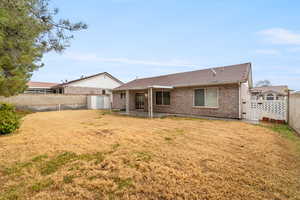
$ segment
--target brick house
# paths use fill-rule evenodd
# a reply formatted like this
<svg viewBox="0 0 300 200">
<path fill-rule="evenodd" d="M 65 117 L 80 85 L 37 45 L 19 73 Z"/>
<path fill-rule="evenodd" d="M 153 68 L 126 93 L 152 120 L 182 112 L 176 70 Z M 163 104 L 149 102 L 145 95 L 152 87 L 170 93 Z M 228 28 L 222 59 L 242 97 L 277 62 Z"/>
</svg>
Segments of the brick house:
<svg viewBox="0 0 300 200">
<path fill-rule="evenodd" d="M 250 97 L 249 88 L 252 88 L 252 74 L 251 63 L 246 63 L 242 64 L 234 65 L 180 73 L 147 78 L 137 79 L 118 87 L 113 90 L 113 108 L 116 109 L 126 110 L 128 114 L 132 111 L 148 112 L 149 117 L 153 117 L 153 112 L 161 113 L 180 114 L 205 116 L 240 119 L 244 117 L 243 105 Z"/>
</svg>

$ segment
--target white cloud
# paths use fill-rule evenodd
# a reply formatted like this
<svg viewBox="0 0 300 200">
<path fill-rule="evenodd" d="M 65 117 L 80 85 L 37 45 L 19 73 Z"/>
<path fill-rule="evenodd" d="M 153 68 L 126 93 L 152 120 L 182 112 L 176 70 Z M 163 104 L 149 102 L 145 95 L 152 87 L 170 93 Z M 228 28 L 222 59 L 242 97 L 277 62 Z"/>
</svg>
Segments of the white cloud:
<svg viewBox="0 0 300 200">
<path fill-rule="evenodd" d="M 258 33 L 263 36 L 265 40 L 274 44 L 278 44 L 293 45 L 300 45 L 300 34 L 290 30 L 281 28 L 270 28 L 272 29 L 268 29 L 260 31 Z"/>
<path fill-rule="evenodd" d="M 280 52 L 276 50 L 272 49 L 259 49 L 254 52 L 258 54 L 269 55 L 280 55 Z"/>
<path fill-rule="evenodd" d="M 125 58 L 109 58 L 101 57 L 95 54 L 72 53 L 68 53 L 63 56 L 69 59 L 78 61 L 95 62 L 114 63 L 119 63 L 137 65 L 143 65 L 162 66 L 197 66 L 197 65 L 187 62 L 180 60 L 175 59 L 167 61 L 160 61 L 148 60 L 144 60 Z"/>
</svg>

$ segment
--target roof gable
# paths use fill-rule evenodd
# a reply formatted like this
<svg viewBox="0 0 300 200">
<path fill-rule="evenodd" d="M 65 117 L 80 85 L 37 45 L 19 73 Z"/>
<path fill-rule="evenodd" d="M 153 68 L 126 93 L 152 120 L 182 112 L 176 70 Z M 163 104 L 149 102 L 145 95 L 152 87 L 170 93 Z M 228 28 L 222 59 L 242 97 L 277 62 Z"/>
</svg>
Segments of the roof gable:
<svg viewBox="0 0 300 200">
<path fill-rule="evenodd" d="M 90 76 L 88 76 L 78 79 L 73 80 L 59 85 L 57 86 L 66 86 L 73 83 L 80 82 L 84 80 L 91 79 L 99 76 L 103 76 L 104 75 L 109 77 L 117 82 L 121 84 L 125 84 L 124 83 L 115 77 L 110 74 L 111 73 L 106 72 L 102 72 L 102 73 L 95 74 Z"/>
<path fill-rule="evenodd" d="M 151 86 L 156 85 L 176 87 L 194 86 L 205 85 L 212 85 L 234 83 L 245 82 L 249 79 L 249 75 L 251 71 L 251 62 L 242 64 L 227 66 L 206 69 L 186 72 L 165 75 L 147 78 L 137 79 L 123 85 L 115 89 L 116 90 L 139 89 L 144 89 Z"/>
</svg>

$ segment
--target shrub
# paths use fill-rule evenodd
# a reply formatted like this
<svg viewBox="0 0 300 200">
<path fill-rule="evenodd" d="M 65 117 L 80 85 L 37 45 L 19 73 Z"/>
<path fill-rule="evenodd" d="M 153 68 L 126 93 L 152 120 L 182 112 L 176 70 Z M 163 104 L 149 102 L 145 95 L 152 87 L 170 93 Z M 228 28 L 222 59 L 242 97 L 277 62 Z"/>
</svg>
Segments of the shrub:
<svg viewBox="0 0 300 200">
<path fill-rule="evenodd" d="M 14 112 L 16 110 L 14 106 L 10 104 L 4 103 L 0 103 L 0 111 L 13 111 Z"/>
<path fill-rule="evenodd" d="M 11 133 L 17 129 L 18 127 L 19 129 L 20 122 L 20 118 L 18 114 L 17 114 L 14 106 L 9 104 L 4 103 L 0 103 L 0 135 L 3 134 L 7 134 Z"/>
</svg>

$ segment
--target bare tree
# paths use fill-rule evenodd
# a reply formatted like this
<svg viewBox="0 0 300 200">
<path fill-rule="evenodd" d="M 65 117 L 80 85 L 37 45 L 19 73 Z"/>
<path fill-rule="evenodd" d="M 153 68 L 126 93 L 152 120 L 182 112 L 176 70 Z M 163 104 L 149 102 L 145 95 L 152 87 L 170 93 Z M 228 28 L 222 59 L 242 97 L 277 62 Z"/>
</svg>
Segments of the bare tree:
<svg viewBox="0 0 300 200">
<path fill-rule="evenodd" d="M 271 82 L 268 80 L 261 80 L 257 82 L 255 86 L 258 87 L 264 87 L 271 86 Z"/>
</svg>

